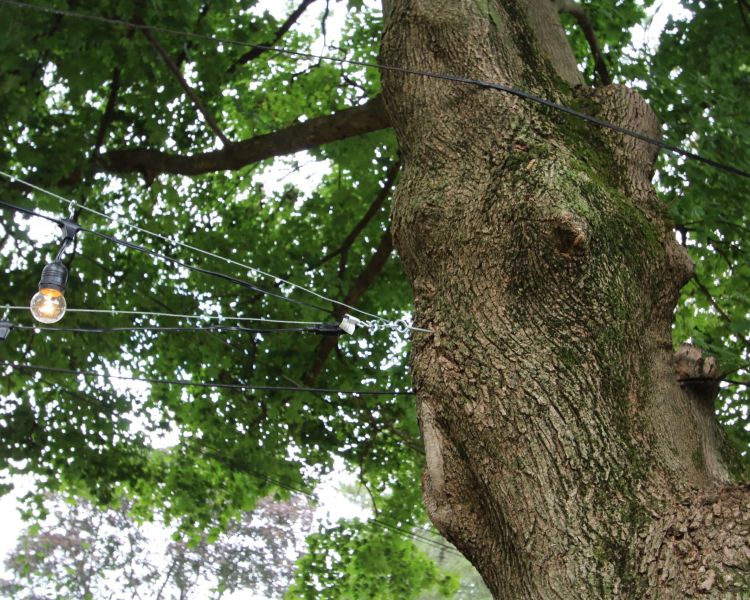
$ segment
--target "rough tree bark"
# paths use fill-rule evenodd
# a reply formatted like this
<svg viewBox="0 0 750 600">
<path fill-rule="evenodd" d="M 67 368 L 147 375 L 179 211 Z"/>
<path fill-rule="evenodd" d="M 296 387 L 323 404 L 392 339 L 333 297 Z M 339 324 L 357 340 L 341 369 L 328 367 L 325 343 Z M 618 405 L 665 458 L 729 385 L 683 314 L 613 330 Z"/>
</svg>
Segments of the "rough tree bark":
<svg viewBox="0 0 750 600">
<path fill-rule="evenodd" d="M 402 150 L 404 169 L 393 207 L 393 237 L 414 290 L 416 322 L 435 334 L 416 334 L 413 344 L 413 376 L 427 459 L 422 491 L 433 523 L 477 568 L 496 598 L 625 598 L 742 597 L 750 587 L 750 487 L 731 483 L 729 454 L 712 413 L 712 386 L 690 387 L 677 378 L 715 373 L 693 348 L 674 356 L 669 329 L 678 293 L 693 267 L 674 239 L 669 222 L 650 185 L 656 150 L 640 142 L 598 130 L 499 92 L 385 72 L 383 97 Z M 382 54 L 383 63 L 501 82 L 526 89 L 655 136 L 659 133 L 658 121 L 640 96 L 622 87 L 584 88 L 551 0 L 383 0 L 385 20 Z"/>
</svg>

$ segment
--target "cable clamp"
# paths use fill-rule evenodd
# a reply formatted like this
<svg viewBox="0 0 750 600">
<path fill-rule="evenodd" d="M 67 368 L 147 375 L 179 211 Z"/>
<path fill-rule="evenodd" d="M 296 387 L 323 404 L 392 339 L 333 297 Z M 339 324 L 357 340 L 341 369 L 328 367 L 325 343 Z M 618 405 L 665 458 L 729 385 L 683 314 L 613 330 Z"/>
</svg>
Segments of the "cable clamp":
<svg viewBox="0 0 750 600">
<path fill-rule="evenodd" d="M 350 315 L 344 315 L 339 327 L 345 332 L 351 335 L 357 326 L 361 326 L 367 328 L 369 332 L 373 334 L 384 329 L 388 329 L 402 335 L 408 335 L 412 327 L 406 319 L 402 319 L 388 322 L 377 320 L 363 321 Z M 420 331 L 430 331 L 421 329 L 413 328 Z"/>
<path fill-rule="evenodd" d="M 338 326 L 342 331 L 350 335 L 354 333 L 355 330 L 358 325 L 362 325 L 367 326 L 368 324 L 350 315 L 345 314 L 342 319 Z"/>
<path fill-rule="evenodd" d="M 70 242 L 74 241 L 77 235 L 81 228 L 79 224 L 74 221 L 70 219 L 61 219 L 60 224 L 64 231 L 64 240 Z"/>
<path fill-rule="evenodd" d="M 4 341 L 8 336 L 12 327 L 11 323 L 7 321 L 3 320 L 4 321 L 0 321 L 0 341 Z"/>
<path fill-rule="evenodd" d="M 346 332 L 342 327 L 336 324 L 325 323 L 321 323 L 313 326 L 311 329 L 314 333 L 324 336 L 339 336 Z"/>
<path fill-rule="evenodd" d="M 407 321 L 403 319 L 391 322 L 380 320 L 372 320 L 365 322 L 356 319 L 356 324 L 367 327 L 370 333 L 376 333 L 382 330 L 387 329 L 403 335 L 407 335 L 411 327 Z"/>
</svg>

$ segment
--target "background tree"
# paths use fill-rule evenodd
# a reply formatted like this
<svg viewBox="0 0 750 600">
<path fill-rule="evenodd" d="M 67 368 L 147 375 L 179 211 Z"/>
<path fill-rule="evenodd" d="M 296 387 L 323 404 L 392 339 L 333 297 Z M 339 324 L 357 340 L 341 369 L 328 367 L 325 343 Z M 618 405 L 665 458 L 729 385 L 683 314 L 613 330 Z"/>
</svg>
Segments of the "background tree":
<svg viewBox="0 0 750 600">
<path fill-rule="evenodd" d="M 329 396 L 156 385 L 136 392 L 99 380 L 6 366 L 2 422 L 4 464 L 12 471 L 39 473 L 48 489 L 66 489 L 105 505 L 126 494 L 139 514 L 161 513 L 193 541 L 215 534 L 267 493 L 308 487 L 342 455 L 372 492 L 380 521 L 410 532 L 424 522 L 417 482 L 426 461 L 425 502 L 433 522 L 476 566 L 495 597 L 632 597 L 738 593 L 747 583 L 747 489 L 729 485 L 743 468 L 713 420 L 714 395 L 721 379 L 745 380 L 747 355 L 747 184 L 741 178 L 662 155 L 657 198 L 650 184 L 655 149 L 499 92 L 401 73 L 383 72 L 383 94 L 378 69 L 171 34 L 156 27 L 307 51 L 338 4 L 301 2 L 279 21 L 226 0 L 173 4 L 109 0 L 60 6 L 131 23 L 129 27 L 2 4 L 3 169 L 102 212 L 284 278 L 392 321 L 409 313 L 412 285 L 415 323 L 433 333 L 412 333 L 413 380 L 427 459 L 423 455 L 413 403 L 405 396 Z M 336 56 L 510 84 L 657 137 L 660 123 L 638 95 L 606 80 L 636 82 L 664 121 L 669 140 L 741 166 L 748 162 L 746 2 L 682 3 L 692 18 L 670 25 L 655 57 L 632 56 L 627 31 L 644 16 L 635 1 L 603 3 L 389 0 L 379 9 L 353 0 Z M 350 388 L 367 384 L 388 390 L 408 389 L 405 340 L 390 330 L 339 338 L 230 332 L 82 334 L 15 329 L 2 347 L 6 360 L 58 368 L 127 371 L 144 377 L 245 384 L 285 383 Z M 70 306 L 305 320 L 342 316 L 341 305 L 324 306 L 332 315 L 155 260 L 83 233 L 66 260 L 71 269 Z M 26 304 L 56 236 L 31 235 L 25 216 L 4 221 L 5 303 Z M 271 188 L 262 177 L 274 158 L 304 150 L 328 170 L 313 189 Z M 747 396 L 743 385 L 721 391 L 719 411 L 743 453 L 747 451 Z M 284 284 L 179 250 L 180 258 L 247 279 L 297 300 L 320 301 Z M 80 223 L 173 254 L 177 248 L 79 210 Z M 63 203 L 8 181 L 4 190 L 18 203 L 65 215 Z M 333 555 L 360 544 L 359 524 L 315 542 Z M 133 319 L 71 312 L 64 323 L 81 327 L 133 325 Z M 689 339 L 720 356 L 719 367 L 691 348 L 673 357 L 673 343 Z M 310 9 L 321 15 L 317 33 L 294 24 Z M 176 431 L 177 443 L 169 453 L 155 449 L 155 439 Z M 697 269 L 673 238 L 672 218 Z M 686 282 L 674 328 L 672 311 Z M 392 236 L 387 219 L 394 188 Z"/>
<path fill-rule="evenodd" d="M 137 523 L 130 515 L 127 501 L 115 509 L 100 510 L 85 501 L 73 504 L 58 496 L 50 500 L 51 513 L 43 524 L 33 524 L 23 532 L 6 563 L 13 577 L 1 583 L 5 597 L 23 599 L 66 598 L 151 598 L 156 599 L 221 598 L 238 591 L 254 592 L 280 598 L 290 583 L 294 561 L 303 548 L 304 536 L 311 526 L 312 508 L 306 498 L 296 495 L 283 502 L 275 502 L 269 498 L 261 500 L 253 513 L 246 513 L 231 522 L 225 531 L 213 542 L 203 541 L 191 547 L 184 542 L 163 540 L 167 532 L 151 524 Z"/>
</svg>

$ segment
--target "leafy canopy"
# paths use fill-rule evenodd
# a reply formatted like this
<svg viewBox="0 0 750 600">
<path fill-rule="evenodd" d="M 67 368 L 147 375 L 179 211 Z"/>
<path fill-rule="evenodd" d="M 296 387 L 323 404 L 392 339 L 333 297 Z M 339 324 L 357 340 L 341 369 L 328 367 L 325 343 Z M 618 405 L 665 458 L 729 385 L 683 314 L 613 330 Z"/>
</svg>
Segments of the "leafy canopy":
<svg viewBox="0 0 750 600">
<path fill-rule="evenodd" d="M 380 91 L 376 70 L 265 51 L 244 61 L 248 47 L 131 29 L 4 5 L 0 5 L 0 99 L 3 137 L 2 169 L 109 215 L 274 274 L 339 300 L 350 297 L 366 310 L 392 320 L 408 314 L 411 294 L 387 235 L 391 184 L 398 167 L 398 147 L 389 128 L 311 148 L 308 153 L 225 168 L 190 177 L 160 172 L 156 161 L 128 172 L 103 159 L 115 151 L 138 148 L 190 156 L 222 147 L 206 113 L 230 141 L 248 140 L 365 103 Z M 0 405 L 1 462 L 7 474 L 36 474 L 42 489 L 84 496 L 103 506 L 131 496 L 136 516 L 160 514 L 193 540 L 217 533 L 269 492 L 287 498 L 290 489 L 310 489 L 338 455 L 357 471 L 383 517 L 406 526 L 425 523 L 417 484 L 423 463 L 412 401 L 404 396 L 322 396 L 318 394 L 213 390 L 165 385 L 131 386 L 104 380 L 2 368 L 6 392 Z M 184 333 L 139 332 L 108 334 L 13 332 L 1 347 L 2 360 L 164 379 L 348 388 L 409 389 L 406 342 L 388 330 L 369 334 L 360 330 L 332 345 L 312 334 Z M 630 28 L 646 17 L 641 2 L 588 0 L 586 6 L 614 80 L 638 84 L 664 122 L 666 139 L 747 169 L 750 159 L 746 90 L 750 81 L 750 35 L 738 13 L 746 3 L 682 1 L 690 18 L 668 23 L 655 54 L 639 53 L 630 47 Z M 657 184 L 697 265 L 696 278 L 687 285 L 676 317 L 675 342 L 689 339 L 715 353 L 735 380 L 746 374 L 750 306 L 746 292 L 750 279 L 746 181 L 663 154 Z M 70 307 L 318 321 L 332 316 L 185 270 L 83 234 L 65 260 L 71 272 L 66 296 Z M 296 5 L 277 18 L 254 3 L 227 0 L 49 1 L 57 7 L 155 26 L 302 50 L 318 49 L 324 32 L 330 54 L 376 63 L 381 25 L 379 9 L 366 2 L 304 2 L 308 26 L 285 21 Z M 57 231 L 5 211 L 2 226 L 3 304 L 26 305 L 58 243 Z M 364 543 L 383 556 L 379 569 L 394 569 L 390 555 L 421 557 L 390 532 L 377 537 L 363 524 L 353 523 L 315 539 L 303 572 L 338 579 L 346 570 L 372 567 L 345 559 Z M 82 211 L 76 216 L 85 227 L 104 231 L 306 301 L 322 301 L 242 269 L 185 252 Z M 744 452 L 748 444 L 747 391 L 733 386 L 720 396 L 720 414 Z M 69 313 L 61 325 L 81 327 L 188 324 L 187 320 Z M 64 204 L 3 180 L 4 199 L 66 217 Z M 427 581 L 414 581 L 412 573 L 395 574 L 393 598 L 435 583 L 448 595 L 452 586 L 422 564 Z M 592 83 L 593 67 L 587 43 L 573 20 L 563 18 L 574 49 Z M 341 574 L 325 574 L 321 548 L 338 556 Z M 341 36 L 331 30 L 330 12 L 347 13 Z M 350 573 L 343 590 L 371 584 Z M 31 324 L 28 313 L 12 312 L 12 323 Z M 307 583 L 301 578 L 294 593 L 304 595 Z M 185 90 L 185 83 L 200 100 L 200 107 Z"/>
</svg>

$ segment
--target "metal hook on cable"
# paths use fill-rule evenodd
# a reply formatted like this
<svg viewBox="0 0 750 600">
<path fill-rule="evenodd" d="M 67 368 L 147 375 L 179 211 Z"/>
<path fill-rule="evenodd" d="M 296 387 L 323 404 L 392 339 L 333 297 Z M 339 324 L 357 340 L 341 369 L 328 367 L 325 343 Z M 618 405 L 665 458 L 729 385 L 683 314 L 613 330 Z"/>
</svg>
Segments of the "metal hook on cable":
<svg viewBox="0 0 750 600">
<path fill-rule="evenodd" d="M 396 321 L 392 324 L 395 331 L 403 335 L 408 335 L 411 328 L 410 324 L 408 323 L 406 319 L 401 319 Z"/>
</svg>

